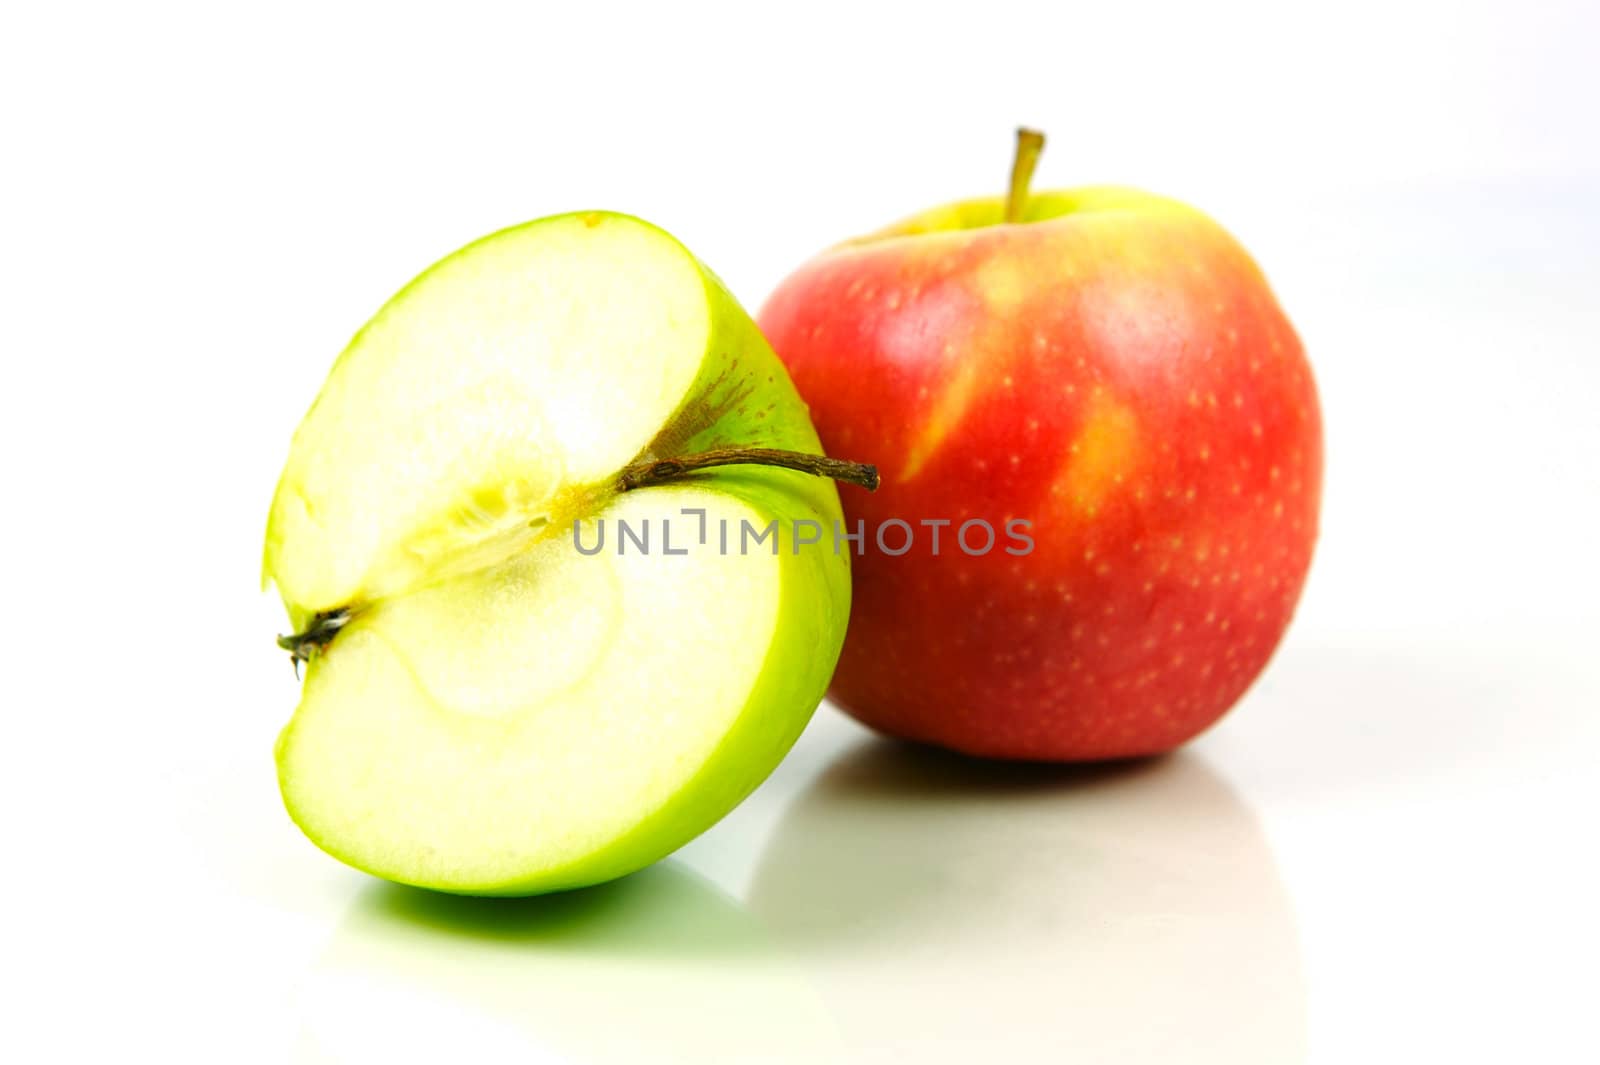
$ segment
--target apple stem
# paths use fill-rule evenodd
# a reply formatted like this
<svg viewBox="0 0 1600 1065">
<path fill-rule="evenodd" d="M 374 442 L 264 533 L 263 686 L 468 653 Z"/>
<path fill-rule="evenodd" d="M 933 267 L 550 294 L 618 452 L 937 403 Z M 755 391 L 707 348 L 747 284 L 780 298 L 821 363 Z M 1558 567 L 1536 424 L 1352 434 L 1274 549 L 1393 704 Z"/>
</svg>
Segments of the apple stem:
<svg viewBox="0 0 1600 1065">
<path fill-rule="evenodd" d="M 875 466 L 793 451 L 754 447 L 729 447 L 681 457 L 637 461 L 624 468 L 619 476 L 618 485 L 620 491 L 627 491 L 673 480 L 700 469 L 737 464 L 750 464 L 778 467 L 830 478 L 875 491 L 881 482 Z"/>
<path fill-rule="evenodd" d="M 1004 221 L 1009 224 L 1021 221 L 1026 204 L 1033 174 L 1045 143 L 1045 136 L 1042 132 L 1026 127 L 1019 127 L 1016 132 L 1016 145 L 1004 215 Z"/>
<path fill-rule="evenodd" d="M 874 492 L 881 482 L 875 466 L 793 451 L 755 447 L 729 447 L 679 457 L 638 461 L 626 466 L 619 475 L 618 490 L 626 491 L 671 481 L 697 470 L 725 465 L 750 464 L 783 468 L 825 477 L 857 485 Z M 310 661 L 314 654 L 324 649 L 350 621 L 353 615 L 349 607 L 316 614 L 304 631 L 277 638 L 277 645 L 289 653 L 298 678 L 300 663 Z"/>
</svg>

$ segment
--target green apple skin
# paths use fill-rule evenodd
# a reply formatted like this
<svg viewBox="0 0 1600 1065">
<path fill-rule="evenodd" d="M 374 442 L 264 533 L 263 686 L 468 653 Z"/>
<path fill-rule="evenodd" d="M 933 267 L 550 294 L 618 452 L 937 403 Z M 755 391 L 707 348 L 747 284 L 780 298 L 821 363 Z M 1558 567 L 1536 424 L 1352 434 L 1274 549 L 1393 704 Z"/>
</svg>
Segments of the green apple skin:
<svg viewBox="0 0 1600 1065">
<path fill-rule="evenodd" d="M 300 707 L 279 738 L 276 753 L 280 785 L 289 814 L 314 843 L 342 862 L 389 880 L 456 894 L 518 896 L 582 887 L 623 876 L 664 857 L 721 819 L 764 780 L 792 746 L 823 696 L 841 647 L 850 607 L 849 557 L 830 543 L 794 545 L 794 522 L 811 520 L 830 533 L 842 515 L 833 482 L 787 470 L 747 465 L 705 470 L 689 479 L 619 493 L 616 471 L 548 486 L 540 514 L 511 514 L 523 531 L 532 516 L 548 517 L 537 544 L 519 540 L 481 545 L 447 512 L 405 533 L 454 545 L 439 558 L 444 578 L 381 562 L 354 581 L 327 578 L 359 567 L 323 558 L 337 538 L 304 516 L 334 524 L 340 475 L 328 474 L 328 456 L 357 445 L 357 434 L 416 420 L 417 410 L 385 410 L 364 418 L 360 373 L 382 383 L 403 376 L 405 355 L 395 356 L 399 369 L 359 367 L 364 336 L 382 331 L 390 310 L 474 254 L 500 255 L 505 241 L 567 241 L 579 265 L 640 241 L 666 260 L 679 255 L 698 279 L 697 303 L 677 316 L 703 316 L 705 341 L 690 382 L 653 436 L 606 446 L 632 460 L 666 458 L 737 445 L 822 453 L 804 405 L 758 328 L 716 277 L 663 231 L 624 214 L 588 212 L 545 219 L 496 233 L 441 261 L 395 297 L 342 355 L 299 431 L 276 495 L 266 535 L 264 579 L 276 582 L 296 629 L 332 609 L 351 609 L 353 618 L 309 663 Z M 706 740 L 668 765 L 638 769 L 669 780 L 638 809 L 607 811 L 604 822 L 567 833 L 583 841 L 528 846 L 523 839 L 540 809 L 462 807 L 448 831 L 385 823 L 381 845 L 371 840 L 388 811 L 404 801 L 408 781 L 398 776 L 368 794 L 344 782 L 359 771 L 384 776 L 383 764 L 345 768 L 342 751 L 329 755 L 316 748 L 343 734 L 328 722 L 357 713 L 360 727 L 388 729 L 383 707 L 350 708 L 348 677 L 379 666 L 346 663 L 344 681 L 331 679 L 345 659 L 367 654 L 386 618 L 452 580 L 463 581 L 463 598 L 494 586 L 493 573 L 530 550 L 575 552 L 572 522 L 606 518 L 624 506 L 678 522 L 681 506 L 706 505 L 706 499 L 725 500 L 758 523 L 778 521 L 779 549 L 739 563 L 775 570 L 776 606 L 764 648 L 747 646 L 762 634 L 732 631 L 708 644 L 705 660 L 683 663 L 689 695 L 679 698 L 692 728 L 707 729 Z M 758 662 L 743 700 L 696 725 L 693 678 L 717 676 L 725 657 Z M 577 778 L 590 809 L 610 802 L 606 780 L 631 781 L 630 767 L 608 760 L 607 735 L 582 735 L 574 740 L 600 779 Z M 634 347 L 616 388 L 621 394 L 658 370 L 647 336 Z M 730 612 L 726 598 L 681 602 L 682 616 L 716 635 L 717 614 Z M 655 628 L 667 639 L 678 625 L 670 615 Z M 603 461 L 603 448 L 565 467 Z M 520 858 L 478 859 L 520 847 Z M 683 559 L 649 558 L 652 565 L 689 564 Z M 550 824 L 548 838 L 561 841 L 566 829 Z M 427 857 L 453 847 L 457 861 Z M 480 648 L 459 649 L 472 662 Z M 564 639 L 559 625 L 548 638 Z"/>
</svg>

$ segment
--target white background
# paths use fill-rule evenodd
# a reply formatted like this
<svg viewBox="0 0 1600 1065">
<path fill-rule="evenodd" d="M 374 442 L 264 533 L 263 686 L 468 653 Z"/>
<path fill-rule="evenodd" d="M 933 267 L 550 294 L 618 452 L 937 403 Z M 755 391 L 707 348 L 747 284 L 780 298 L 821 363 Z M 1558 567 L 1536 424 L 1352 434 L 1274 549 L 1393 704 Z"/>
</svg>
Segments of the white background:
<svg viewBox="0 0 1600 1065">
<path fill-rule="evenodd" d="M 1595 1061 L 1600 606 L 1600 151 L 1595 6 L 1579 2 L 964 5 L 504 6 L 13 5 L 0 20 L 0 354 L 4 474 L 4 945 L 7 1060 L 457 1060 L 528 1043 L 536 1060 L 823 1060 L 913 1052 L 925 1061 Z M 256 583 L 265 507 L 292 430 L 342 343 L 395 288 L 443 253 L 494 228 L 558 210 L 606 206 L 647 216 L 682 237 L 751 306 L 816 248 L 945 199 L 1000 190 L 1018 121 L 1051 133 L 1039 184 L 1136 183 L 1204 206 L 1255 251 L 1309 346 L 1329 426 L 1324 538 L 1299 617 L 1271 670 L 1233 715 L 1176 759 L 1121 774 L 1023 773 L 908 758 L 824 707 L 792 757 L 751 801 L 674 859 L 613 889 L 485 911 L 402 894 L 337 865 L 296 834 L 277 799 L 270 750 L 298 688 L 271 640 L 282 619 Z"/>
</svg>

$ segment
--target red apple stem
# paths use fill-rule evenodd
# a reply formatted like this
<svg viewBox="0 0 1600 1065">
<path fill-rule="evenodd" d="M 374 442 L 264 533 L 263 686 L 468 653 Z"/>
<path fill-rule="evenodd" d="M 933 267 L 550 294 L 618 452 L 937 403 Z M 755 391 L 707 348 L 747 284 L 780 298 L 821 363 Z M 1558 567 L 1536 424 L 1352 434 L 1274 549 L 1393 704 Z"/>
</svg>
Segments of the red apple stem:
<svg viewBox="0 0 1600 1065">
<path fill-rule="evenodd" d="M 686 456 L 638 461 L 624 468 L 618 479 L 619 491 L 628 491 L 677 479 L 697 470 L 728 465 L 749 464 L 783 468 L 830 478 L 874 491 L 880 482 L 876 466 L 793 451 L 755 447 L 728 447 Z"/>
<path fill-rule="evenodd" d="M 1016 132 L 1016 144 L 1007 199 L 1005 204 L 1004 221 L 1009 224 L 1021 221 L 1024 213 L 1033 174 L 1045 143 L 1045 136 L 1042 132 L 1026 127 L 1019 127 Z"/>
</svg>

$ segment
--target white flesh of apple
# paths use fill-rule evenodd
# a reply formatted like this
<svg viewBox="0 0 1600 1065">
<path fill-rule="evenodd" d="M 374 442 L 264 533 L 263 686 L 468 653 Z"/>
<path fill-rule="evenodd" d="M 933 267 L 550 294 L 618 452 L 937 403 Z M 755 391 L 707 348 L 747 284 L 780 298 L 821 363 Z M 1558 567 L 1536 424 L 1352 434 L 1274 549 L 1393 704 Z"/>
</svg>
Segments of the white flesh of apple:
<svg viewBox="0 0 1600 1065">
<path fill-rule="evenodd" d="M 310 664 L 301 706 L 278 742 L 280 781 L 290 813 L 315 842 L 344 861 L 388 878 L 454 891 L 513 894 L 571 886 L 625 873 L 696 833 L 755 785 L 803 728 L 832 666 L 793 687 L 809 704 L 758 726 L 751 744 L 766 762 L 753 779 L 707 780 L 702 776 L 770 671 L 795 563 L 786 542 L 782 555 L 719 551 L 717 522 L 764 527 L 773 515 L 712 478 L 600 497 L 584 516 L 584 541 L 592 546 L 598 518 L 608 525 L 606 550 L 589 557 L 573 549 L 571 503 L 610 479 L 658 436 L 702 372 L 715 322 L 702 269 L 675 241 L 649 226 L 617 216 L 567 216 L 506 231 L 464 249 L 424 274 L 385 308 L 349 346 L 297 435 L 271 512 L 265 564 L 299 627 L 320 612 L 356 606 L 350 622 Z M 690 786 L 723 791 L 681 825 L 657 829 L 664 842 L 629 842 Z M 616 553 L 617 520 L 652 525 L 652 554 Z M 817 656 L 838 653 L 825 619 L 801 638 Z M 698 520 L 679 511 L 704 507 L 713 534 L 701 545 Z M 662 554 L 662 519 L 686 556 Z"/>
<path fill-rule="evenodd" d="M 593 234 L 574 216 L 503 231 L 453 254 L 411 283 L 363 329 L 340 359 L 299 431 L 273 507 L 266 562 L 286 602 L 315 612 L 404 591 L 429 575 L 439 558 L 506 539 L 527 539 L 530 521 L 553 503 L 559 488 L 611 475 L 639 453 L 668 420 L 700 368 L 708 333 L 703 282 L 683 248 L 650 227 L 609 219 Z"/>
<path fill-rule="evenodd" d="M 482 885 L 505 883 L 576 860 L 615 840 L 680 788 L 709 758 L 743 708 L 766 656 L 777 614 L 780 572 L 769 554 L 718 555 L 715 540 L 701 548 L 691 532 L 689 557 L 580 555 L 564 537 L 546 539 L 506 562 L 385 603 L 353 622 L 309 678 L 303 702 L 284 741 L 282 780 L 287 803 L 313 839 L 340 842 L 340 857 L 364 869 L 404 871 L 407 880 L 433 884 Z M 621 496 L 604 518 L 658 522 L 671 513 L 660 504 L 706 508 L 712 520 L 748 518 L 758 529 L 767 520 L 720 493 L 680 488 Z"/>
</svg>

